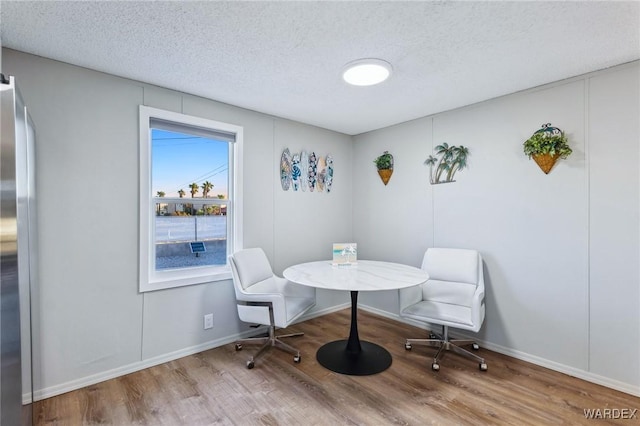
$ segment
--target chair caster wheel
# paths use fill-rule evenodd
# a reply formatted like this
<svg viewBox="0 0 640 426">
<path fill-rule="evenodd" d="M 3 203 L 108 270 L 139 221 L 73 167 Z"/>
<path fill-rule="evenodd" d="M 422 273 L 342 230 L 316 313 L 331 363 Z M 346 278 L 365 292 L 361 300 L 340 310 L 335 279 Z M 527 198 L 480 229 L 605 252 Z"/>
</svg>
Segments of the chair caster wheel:
<svg viewBox="0 0 640 426">
<path fill-rule="evenodd" d="M 294 363 L 300 363 L 301 361 L 301 356 L 299 355 L 295 355 L 293 359 L 294 359 Z"/>
<path fill-rule="evenodd" d="M 253 369 L 255 365 L 253 360 L 249 360 L 251 361 L 247 361 L 246 365 L 247 369 Z"/>
<path fill-rule="evenodd" d="M 235 346 L 235 350 L 238 351 L 242 350 L 242 344 L 236 343 Z"/>
<path fill-rule="evenodd" d="M 405 343 L 405 350 L 410 350 L 412 349 L 412 345 L 409 343 Z"/>
<path fill-rule="evenodd" d="M 487 371 L 488 367 L 486 363 L 480 363 L 479 366 L 479 370 L 482 371 Z"/>
<path fill-rule="evenodd" d="M 440 367 L 439 364 L 434 362 L 431 367 L 432 367 L 433 372 L 434 371 L 439 371 Z"/>
<path fill-rule="evenodd" d="M 473 343 L 472 345 L 472 349 L 475 350 L 479 350 L 480 347 L 479 346 L 477 343 Z"/>
</svg>

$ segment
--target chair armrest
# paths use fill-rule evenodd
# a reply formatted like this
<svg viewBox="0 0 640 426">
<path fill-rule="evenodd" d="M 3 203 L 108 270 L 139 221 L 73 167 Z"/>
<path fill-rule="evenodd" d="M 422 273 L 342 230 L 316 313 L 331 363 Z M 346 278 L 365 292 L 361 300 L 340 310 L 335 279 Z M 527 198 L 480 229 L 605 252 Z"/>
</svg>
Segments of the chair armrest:
<svg viewBox="0 0 640 426">
<path fill-rule="evenodd" d="M 271 302 L 275 304 L 280 303 L 284 303 L 284 297 L 282 294 L 272 293 L 262 293 L 258 292 L 254 293 L 243 291 L 241 297 L 237 297 L 237 300 L 243 302 Z"/>
<path fill-rule="evenodd" d="M 245 322 L 267 325 L 272 325 L 270 311 L 273 312 L 274 323 L 276 321 L 275 317 L 280 313 L 286 312 L 285 298 L 282 294 L 261 292 L 259 289 L 256 293 L 244 291 L 240 294 L 236 294 L 237 308 L 240 319 Z M 251 305 L 251 301 L 259 303 L 258 305 Z M 271 308 L 265 305 L 265 303 L 271 303 Z"/>
<path fill-rule="evenodd" d="M 402 311 L 408 307 L 421 301 L 422 299 L 422 285 L 416 285 L 416 286 L 400 289 L 399 290 L 399 313 L 402 314 Z"/>
<path fill-rule="evenodd" d="M 484 311 L 484 301 L 485 295 L 484 291 L 479 289 L 474 293 L 471 308 L 471 312 L 472 320 L 473 324 L 477 324 L 478 328 L 482 324 Z"/>
</svg>

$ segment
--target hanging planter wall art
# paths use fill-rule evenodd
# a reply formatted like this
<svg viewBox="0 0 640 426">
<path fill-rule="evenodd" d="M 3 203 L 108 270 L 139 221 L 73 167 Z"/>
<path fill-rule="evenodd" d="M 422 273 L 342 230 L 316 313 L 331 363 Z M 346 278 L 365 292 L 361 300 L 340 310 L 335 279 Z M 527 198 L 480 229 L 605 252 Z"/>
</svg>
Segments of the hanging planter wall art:
<svg viewBox="0 0 640 426">
<path fill-rule="evenodd" d="M 548 174 L 558 159 L 566 159 L 572 153 L 572 149 L 568 146 L 568 141 L 563 131 L 555 127 L 551 127 L 551 123 L 547 123 L 542 125 L 541 129 L 537 130 L 523 145 L 524 153 L 535 161 L 545 174 Z"/>
<path fill-rule="evenodd" d="M 430 167 L 430 184 L 438 184 L 455 182 L 454 177 L 457 171 L 462 170 L 467 167 L 467 159 L 469 155 L 469 149 L 463 146 L 450 146 L 446 143 L 442 143 L 434 148 L 436 156 L 430 155 L 424 163 Z"/>
<path fill-rule="evenodd" d="M 384 184 L 386 186 L 389 181 L 391 176 L 393 173 L 394 160 L 392 155 L 388 151 L 384 151 L 384 153 L 375 159 L 374 162 L 378 171 L 378 173 Z"/>
</svg>

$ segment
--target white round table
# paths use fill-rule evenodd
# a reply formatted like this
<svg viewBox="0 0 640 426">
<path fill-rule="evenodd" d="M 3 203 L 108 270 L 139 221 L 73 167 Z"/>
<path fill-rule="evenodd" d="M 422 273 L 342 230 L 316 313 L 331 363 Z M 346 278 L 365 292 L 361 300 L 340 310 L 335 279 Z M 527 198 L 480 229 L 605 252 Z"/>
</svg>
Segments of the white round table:
<svg viewBox="0 0 640 426">
<path fill-rule="evenodd" d="M 360 340 L 358 335 L 357 318 L 357 299 L 359 291 L 369 291 L 392 290 L 414 286 L 427 281 L 428 275 L 424 270 L 406 265 L 387 262 L 360 260 L 356 264 L 347 266 L 338 266 L 332 265 L 331 261 L 319 261 L 300 264 L 289 267 L 283 272 L 283 276 L 290 281 L 307 286 L 335 290 L 347 290 L 351 292 L 351 323 L 349 336 L 348 340 L 339 340 L 325 344 L 317 351 L 317 359 L 320 364 L 333 371 L 344 374 L 355 375 L 369 375 L 378 373 L 385 370 L 391 365 L 392 359 L 390 353 L 384 348 L 374 343 Z"/>
</svg>

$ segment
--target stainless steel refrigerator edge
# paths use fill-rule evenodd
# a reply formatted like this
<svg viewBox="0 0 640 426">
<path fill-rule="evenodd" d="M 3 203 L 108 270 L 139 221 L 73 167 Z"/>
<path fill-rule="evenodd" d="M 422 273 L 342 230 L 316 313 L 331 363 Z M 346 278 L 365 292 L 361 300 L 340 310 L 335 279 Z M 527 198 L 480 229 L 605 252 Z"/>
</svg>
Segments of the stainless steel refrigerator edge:
<svg viewBox="0 0 640 426">
<path fill-rule="evenodd" d="M 37 278 L 37 242 L 35 206 L 35 130 L 12 76 L 7 80 L 0 74 L 0 173 L 1 179 L 0 224 L 1 274 L 0 297 L 0 425 L 28 425 L 32 423 L 32 415 L 30 407 L 32 400 L 31 339 L 31 289 Z"/>
</svg>

